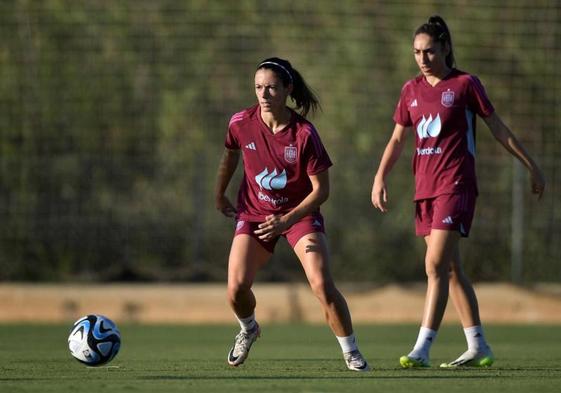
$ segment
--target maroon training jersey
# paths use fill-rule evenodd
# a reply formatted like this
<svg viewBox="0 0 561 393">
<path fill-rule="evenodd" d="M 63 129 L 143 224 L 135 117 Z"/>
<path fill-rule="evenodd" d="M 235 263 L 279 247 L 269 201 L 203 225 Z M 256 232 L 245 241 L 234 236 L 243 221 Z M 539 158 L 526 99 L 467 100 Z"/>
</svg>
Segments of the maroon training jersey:
<svg viewBox="0 0 561 393">
<path fill-rule="evenodd" d="M 461 71 L 453 69 L 448 76 L 433 87 L 426 80 L 422 75 L 404 84 L 393 118 L 396 123 L 407 127 L 412 126 L 416 136 L 416 147 L 413 158 L 413 169 L 416 187 L 415 200 L 431 198 L 439 195 L 458 192 L 470 187 L 477 192 L 475 168 L 475 113 L 482 117 L 487 117 L 493 113 L 494 109 L 486 94 L 483 86 L 477 77 Z"/>
<path fill-rule="evenodd" d="M 274 135 L 261 118 L 259 104 L 232 115 L 224 147 L 231 149 L 242 149 L 244 174 L 238 194 L 238 219 L 249 221 L 263 221 L 266 216 L 272 214 L 284 214 L 298 205 L 313 189 L 308 176 L 320 173 L 328 169 L 332 163 L 314 126 L 306 119 L 293 111 L 289 124 Z"/>
</svg>

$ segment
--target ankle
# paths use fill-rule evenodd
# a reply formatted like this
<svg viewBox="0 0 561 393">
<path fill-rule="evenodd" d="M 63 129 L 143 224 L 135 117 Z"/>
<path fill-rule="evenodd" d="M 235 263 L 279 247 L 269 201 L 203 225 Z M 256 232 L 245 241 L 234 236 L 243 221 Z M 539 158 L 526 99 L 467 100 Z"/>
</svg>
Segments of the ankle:
<svg viewBox="0 0 561 393">
<path fill-rule="evenodd" d="M 343 337 L 336 336 L 340 346 L 343 353 L 349 353 L 358 350 L 358 348 L 354 334 L 351 334 L 351 335 Z"/>
<path fill-rule="evenodd" d="M 255 315 L 254 313 L 249 316 L 244 318 L 241 318 L 236 316 L 240 325 L 242 331 L 247 332 L 254 332 L 257 327 L 257 323 L 255 319 Z"/>
</svg>

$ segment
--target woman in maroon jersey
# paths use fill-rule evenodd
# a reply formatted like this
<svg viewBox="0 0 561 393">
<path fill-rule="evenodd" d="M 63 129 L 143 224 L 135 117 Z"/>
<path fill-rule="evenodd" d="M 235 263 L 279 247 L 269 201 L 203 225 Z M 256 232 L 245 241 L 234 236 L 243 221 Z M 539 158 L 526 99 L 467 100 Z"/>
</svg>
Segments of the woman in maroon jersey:
<svg viewBox="0 0 561 393">
<path fill-rule="evenodd" d="M 531 177 L 532 191 L 540 197 L 544 191 L 545 183 L 541 170 L 494 110 L 479 79 L 474 76 L 456 69 L 450 33 L 444 19 L 434 16 L 416 30 L 413 43 L 413 53 L 420 71 L 420 76 L 405 83 L 394 116 L 395 125 L 393 133 L 385 149 L 373 183 L 371 199 L 374 207 L 386 213 L 388 196 L 386 178 L 401 153 L 408 130 L 412 128 L 416 139 L 413 165 L 415 178 L 416 234 L 424 237 L 426 244 L 425 266 L 428 283 L 421 326 L 415 346 L 409 354 L 400 358 L 401 367 L 429 367 L 429 351 L 441 323 L 449 294 L 460 317 L 469 349 L 452 363 L 443 363 L 441 367 L 490 366 L 495 359 L 483 335 L 476 296 L 471 283 L 462 271 L 459 249 L 460 238 L 468 235 L 474 212 L 477 189 L 475 170 L 475 115 L 482 117 L 494 136 L 508 151 L 528 168 Z"/>
<path fill-rule="evenodd" d="M 228 355 L 228 363 L 233 366 L 241 365 L 247 357 L 251 346 L 261 332 L 254 313 L 256 301 L 251 288 L 257 271 L 269 260 L 280 236 L 285 236 L 301 263 L 311 287 L 324 309 L 328 323 L 339 341 L 348 369 L 365 372 L 370 368 L 359 351 L 355 341 L 350 314 L 345 299 L 335 286 L 329 270 L 329 258 L 323 220 L 318 208 L 328 198 L 329 190 L 328 169 L 332 164 L 315 128 L 305 117 L 310 110 L 314 111 L 319 103 L 300 75 L 287 60 L 271 58 L 259 63 L 255 75 L 255 89 L 257 104 L 233 115 L 230 121 L 223 155 L 217 176 L 216 193 L 216 206 L 225 216 L 236 218 L 236 228 L 229 257 L 228 278 L 228 299 L 242 327 Z M 226 196 L 225 192 L 239 161 L 240 153 L 243 157 L 244 176 L 238 192 L 237 209 Z M 285 105 L 289 95 L 294 102 L 299 114 Z"/>
</svg>

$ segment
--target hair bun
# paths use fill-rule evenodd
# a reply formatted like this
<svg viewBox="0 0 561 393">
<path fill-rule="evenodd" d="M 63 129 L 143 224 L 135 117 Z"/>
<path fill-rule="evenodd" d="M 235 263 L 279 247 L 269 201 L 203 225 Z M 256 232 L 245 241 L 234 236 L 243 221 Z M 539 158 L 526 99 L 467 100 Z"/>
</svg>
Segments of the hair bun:
<svg viewBox="0 0 561 393">
<path fill-rule="evenodd" d="M 434 15 L 429 17 L 428 22 L 429 24 L 442 25 L 443 25 L 443 19 L 438 15 Z"/>
</svg>

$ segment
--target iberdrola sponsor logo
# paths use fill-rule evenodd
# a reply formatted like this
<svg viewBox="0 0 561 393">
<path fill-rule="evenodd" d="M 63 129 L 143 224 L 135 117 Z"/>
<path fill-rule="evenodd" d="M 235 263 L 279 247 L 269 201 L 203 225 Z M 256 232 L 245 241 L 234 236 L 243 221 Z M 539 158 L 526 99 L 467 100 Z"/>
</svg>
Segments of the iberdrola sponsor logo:
<svg viewBox="0 0 561 393">
<path fill-rule="evenodd" d="M 440 116 L 438 113 L 434 119 L 430 113 L 427 119 L 424 114 L 417 126 L 417 133 L 420 139 L 425 139 L 437 137 L 440 134 L 442 126 Z M 442 148 L 437 146 L 430 147 L 417 147 L 416 150 L 418 156 L 429 156 L 442 154 Z"/>
<path fill-rule="evenodd" d="M 438 113 L 434 119 L 430 113 L 428 119 L 423 115 L 421 120 L 417 126 L 417 133 L 419 138 L 423 139 L 431 137 L 435 137 L 439 135 L 441 131 L 441 119 Z"/>
<path fill-rule="evenodd" d="M 436 155 L 442 154 L 442 148 L 441 148 L 437 146 L 436 147 L 416 148 L 417 154 L 417 155 L 421 156 L 425 156 Z"/>
<path fill-rule="evenodd" d="M 275 198 L 265 194 L 263 192 L 259 191 L 258 196 L 261 201 L 267 202 L 273 205 L 274 206 L 279 206 L 288 202 L 288 198 L 287 197 L 283 197 Z"/>
<path fill-rule="evenodd" d="M 286 170 L 284 169 L 279 173 L 275 167 L 270 173 L 267 167 L 262 172 L 255 176 L 255 180 L 259 186 L 261 190 L 258 194 L 259 200 L 270 203 L 274 206 L 278 206 L 286 203 L 290 200 L 286 197 L 282 196 L 276 198 L 268 195 L 261 191 L 264 189 L 270 191 L 277 190 L 281 190 L 285 188 L 287 183 L 287 179 Z"/>
<path fill-rule="evenodd" d="M 287 181 L 287 177 L 285 168 L 279 175 L 276 168 L 271 172 L 268 171 L 268 168 L 265 168 L 262 172 L 255 176 L 255 180 L 261 189 L 272 190 L 280 190 L 285 188 Z"/>
</svg>

